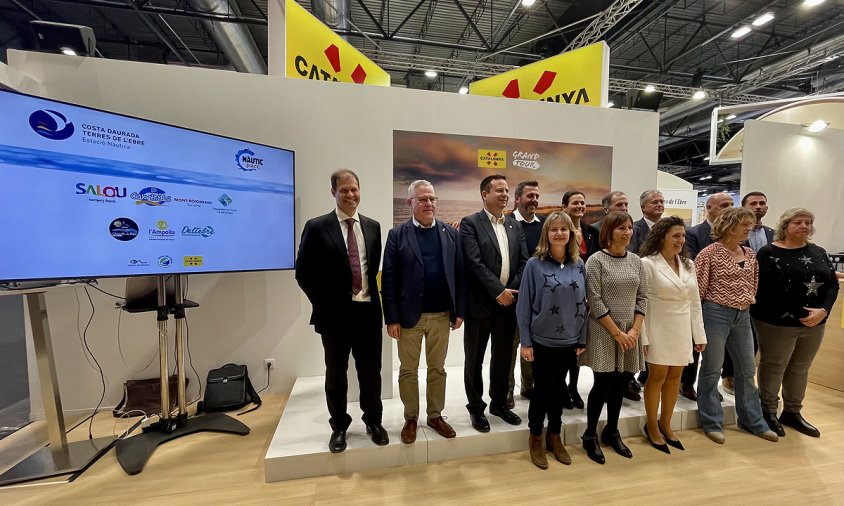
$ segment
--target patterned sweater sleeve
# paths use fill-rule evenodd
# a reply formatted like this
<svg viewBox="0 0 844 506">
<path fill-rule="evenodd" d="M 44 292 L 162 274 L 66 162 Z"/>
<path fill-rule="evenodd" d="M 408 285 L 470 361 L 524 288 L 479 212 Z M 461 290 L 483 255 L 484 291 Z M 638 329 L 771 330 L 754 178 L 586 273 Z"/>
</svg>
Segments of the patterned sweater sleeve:
<svg viewBox="0 0 844 506">
<path fill-rule="evenodd" d="M 640 281 L 637 288 L 636 301 L 634 311 L 644 316 L 646 313 L 648 300 L 647 298 L 648 280 L 644 272 L 644 268 L 640 258 L 636 256 L 633 256 L 634 262 L 638 269 L 638 276 Z"/>
<path fill-rule="evenodd" d="M 602 295 L 603 272 L 604 268 L 597 255 L 592 255 L 586 262 L 586 276 L 587 296 L 590 314 L 595 318 L 599 319 L 607 315 L 610 311 L 603 300 Z"/>
<path fill-rule="evenodd" d="M 710 271 L 710 262 L 713 249 L 711 248 L 706 248 L 696 256 L 694 262 L 699 293 L 701 300 L 705 300 L 708 291 Z"/>
</svg>

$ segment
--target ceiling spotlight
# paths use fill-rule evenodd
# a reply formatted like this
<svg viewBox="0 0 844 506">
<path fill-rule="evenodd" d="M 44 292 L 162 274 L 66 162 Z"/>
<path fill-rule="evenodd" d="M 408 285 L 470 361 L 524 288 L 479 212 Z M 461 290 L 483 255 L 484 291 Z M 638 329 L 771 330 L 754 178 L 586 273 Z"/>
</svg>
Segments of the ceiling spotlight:
<svg viewBox="0 0 844 506">
<path fill-rule="evenodd" d="M 436 78 L 438 74 L 437 73 L 436 71 L 432 70 L 428 70 L 423 74 L 427 77 L 431 79 Z"/>
<path fill-rule="evenodd" d="M 73 56 L 77 56 L 77 52 L 71 48 L 67 47 L 62 47 L 61 49 L 60 47 L 60 52 L 66 55 Z"/>
<path fill-rule="evenodd" d="M 736 115 L 734 114 L 728 114 L 730 115 L 726 116 L 726 120 L 731 120 L 736 118 Z"/>
<path fill-rule="evenodd" d="M 762 26 L 774 19 L 774 15 L 771 11 L 761 15 L 755 19 L 751 24 L 756 27 Z"/>
<path fill-rule="evenodd" d="M 615 106 L 615 103 L 612 101 L 608 101 L 607 106 L 609 108 L 611 108 Z"/>
<path fill-rule="evenodd" d="M 732 38 L 737 39 L 742 37 L 746 35 L 751 32 L 751 27 L 747 26 L 742 26 L 733 32 L 731 35 Z"/>
<path fill-rule="evenodd" d="M 469 93 L 469 89 L 468 86 L 461 86 L 458 91 L 459 94 L 463 94 L 464 95 Z"/>
<path fill-rule="evenodd" d="M 811 133 L 817 133 L 823 130 L 828 127 L 830 123 L 820 119 L 818 119 L 812 123 L 807 126 L 807 131 Z"/>
<path fill-rule="evenodd" d="M 692 96 L 693 99 L 697 100 L 702 99 L 706 97 L 706 94 L 704 90 L 696 90 Z"/>
<path fill-rule="evenodd" d="M 710 156 L 706 156 L 702 159 L 705 161 L 709 161 L 710 160 Z"/>
<path fill-rule="evenodd" d="M 522 0 L 521 3 L 523 7 L 530 7 L 534 5 L 536 0 Z"/>
<path fill-rule="evenodd" d="M 717 123 L 720 124 L 724 122 L 724 119 L 722 118 L 720 119 L 718 119 Z"/>
<path fill-rule="evenodd" d="M 649 84 L 645 86 L 644 90 L 647 94 L 648 93 L 655 91 L 656 88 L 651 84 Z"/>
<path fill-rule="evenodd" d="M 823 3 L 824 0 L 804 0 L 803 5 L 805 7 L 813 7 Z"/>
</svg>

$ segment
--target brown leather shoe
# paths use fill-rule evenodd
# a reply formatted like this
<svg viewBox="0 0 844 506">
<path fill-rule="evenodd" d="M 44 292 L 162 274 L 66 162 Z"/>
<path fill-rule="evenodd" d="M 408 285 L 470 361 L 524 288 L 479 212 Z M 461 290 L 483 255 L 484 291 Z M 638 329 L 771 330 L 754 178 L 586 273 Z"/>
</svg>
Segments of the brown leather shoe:
<svg viewBox="0 0 844 506">
<path fill-rule="evenodd" d="M 456 433 L 452 427 L 441 417 L 428 418 L 426 424 L 441 436 L 448 439 L 456 437 Z"/>
<path fill-rule="evenodd" d="M 417 429 L 417 419 L 408 419 L 405 423 L 401 432 L 401 437 L 402 443 L 406 444 L 410 444 L 414 443 L 416 439 Z"/>
<path fill-rule="evenodd" d="M 680 393 L 682 396 L 693 401 L 697 401 L 697 395 L 696 391 L 693 386 L 689 385 L 689 386 L 681 384 Z"/>
<path fill-rule="evenodd" d="M 506 399 L 508 409 L 512 409 L 515 407 L 514 392 L 510 391 L 507 396 L 507 401 Z"/>
<path fill-rule="evenodd" d="M 546 450 L 551 451 L 556 460 L 566 465 L 570 465 L 572 461 L 561 440 L 560 433 L 554 433 L 546 432 Z"/>
<path fill-rule="evenodd" d="M 542 442 L 542 436 L 529 435 L 529 451 L 531 462 L 539 468 L 544 470 L 548 468 L 548 464 L 544 448 Z"/>
</svg>

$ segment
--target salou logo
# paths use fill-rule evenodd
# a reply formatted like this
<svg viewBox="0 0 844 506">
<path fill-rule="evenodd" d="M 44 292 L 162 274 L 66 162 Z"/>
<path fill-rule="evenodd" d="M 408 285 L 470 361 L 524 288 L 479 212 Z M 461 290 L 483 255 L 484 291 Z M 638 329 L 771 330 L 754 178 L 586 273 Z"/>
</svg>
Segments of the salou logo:
<svg viewBox="0 0 844 506">
<path fill-rule="evenodd" d="M 198 227 L 194 227 L 184 226 L 181 233 L 182 236 L 191 237 L 202 237 L 206 238 L 209 237 L 215 233 L 214 229 L 210 226 Z"/>
<path fill-rule="evenodd" d="M 64 115 L 54 110 L 39 110 L 32 113 L 29 118 L 29 124 L 34 131 L 41 136 L 51 140 L 64 140 L 72 136 L 74 132 L 74 127 L 73 123 L 68 121 Z"/>
<path fill-rule="evenodd" d="M 138 225 L 132 220 L 128 218 L 118 218 L 111 221 L 109 225 L 109 232 L 114 238 L 120 241 L 129 241 L 135 239 L 138 234 Z"/>
<path fill-rule="evenodd" d="M 151 206 L 161 206 L 172 200 L 172 198 L 166 194 L 164 190 L 154 187 L 147 187 L 137 192 L 133 192 L 130 196 L 130 198 L 134 199 L 138 205 L 143 204 Z"/>
<path fill-rule="evenodd" d="M 127 187 L 111 186 L 105 186 L 82 183 L 76 183 L 76 195 L 91 195 L 109 198 L 123 198 L 127 196 Z"/>
<path fill-rule="evenodd" d="M 262 167 L 264 159 L 256 157 L 254 152 L 247 148 L 237 152 L 236 157 L 236 161 L 238 168 L 244 171 L 254 171 Z"/>
</svg>

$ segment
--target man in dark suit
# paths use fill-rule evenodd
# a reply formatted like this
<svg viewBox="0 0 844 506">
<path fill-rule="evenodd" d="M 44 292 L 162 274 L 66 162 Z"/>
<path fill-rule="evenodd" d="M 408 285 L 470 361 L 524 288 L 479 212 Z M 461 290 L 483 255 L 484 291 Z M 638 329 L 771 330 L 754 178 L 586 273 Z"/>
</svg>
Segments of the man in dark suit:
<svg viewBox="0 0 844 506">
<path fill-rule="evenodd" d="M 686 230 L 686 247 L 692 260 L 696 257 L 700 251 L 713 242 L 711 235 L 712 224 L 721 211 L 734 205 L 732 196 L 725 192 L 721 192 L 710 195 L 706 202 L 707 220 Z M 700 353 L 693 350 L 693 362 L 685 367 L 681 376 L 681 395 L 696 402 L 697 396 L 694 384 L 697 378 Z"/>
<path fill-rule="evenodd" d="M 644 217 L 634 223 L 634 234 L 628 247 L 628 251 L 638 254 L 640 248 L 645 241 L 653 225 L 660 220 L 664 211 L 664 198 L 662 193 L 657 190 L 647 190 L 640 195 L 640 208 Z"/>
<path fill-rule="evenodd" d="M 606 215 L 614 211 L 628 213 L 629 202 L 625 193 L 620 191 L 612 191 L 602 198 L 602 205 L 605 215 Z M 600 233 L 604 218 L 592 224 Z"/>
<path fill-rule="evenodd" d="M 521 181 L 517 184 L 514 194 L 514 204 L 513 217 L 521 224 L 525 239 L 529 258 L 533 255 L 538 244 L 541 231 L 545 217 L 536 213 L 540 199 L 539 185 L 537 181 Z M 519 331 L 517 326 L 515 334 L 509 374 L 507 404 L 508 408 L 514 408 L 515 368 L 520 340 Z M 532 363 L 520 358 L 521 385 L 520 392 L 521 396 L 529 399 L 532 393 L 533 385 Z"/>
<path fill-rule="evenodd" d="M 390 439 L 382 425 L 382 405 L 380 397 L 381 342 L 382 314 L 376 279 L 381 257 L 380 223 L 357 213 L 360 200 L 359 178 L 352 170 L 342 169 L 331 175 L 331 193 L 336 201 L 336 209 L 325 215 L 309 220 L 303 230 L 296 263 L 296 280 L 314 307 L 310 322 L 321 336 L 325 355 L 326 372 L 325 389 L 332 431 L 328 447 L 333 454 L 346 449 L 346 431 L 352 422 L 347 410 L 347 374 L 349 353 L 354 356 L 360 389 L 360 403 L 367 432 L 376 445 L 387 445 Z"/>
<path fill-rule="evenodd" d="M 508 377 L 513 339 L 516 326 L 515 301 L 523 270 L 528 257 L 523 231 L 517 220 L 503 212 L 507 205 L 509 188 L 504 176 L 498 174 L 485 177 L 479 186 L 485 209 L 477 213 L 463 218 L 460 225 L 460 234 L 464 257 L 468 301 L 464 340 L 465 359 L 464 380 L 472 426 L 480 432 L 488 432 L 490 427 L 484 412 L 482 365 L 488 341 L 492 341 L 490 376 L 490 413 L 513 425 L 521 424 L 521 419 L 507 407 Z"/>
<path fill-rule="evenodd" d="M 441 417 L 445 401 L 446 381 L 445 360 L 447 354 L 450 328 L 456 330 L 462 325 L 465 315 L 465 295 L 462 250 L 457 232 L 452 226 L 435 220 L 437 200 L 433 186 L 428 181 L 418 180 L 409 185 L 407 202 L 412 210 L 412 218 L 390 230 L 386 241 L 382 277 L 382 291 L 387 334 L 396 340 L 400 362 L 399 377 L 399 389 L 404 408 L 405 423 L 401 433 L 402 442 L 408 444 L 415 443 L 419 410 L 418 372 L 423 336 L 426 342 L 427 386 L 427 425 L 444 438 L 455 438 L 455 430 Z"/>
</svg>

